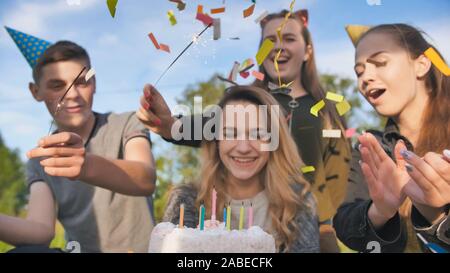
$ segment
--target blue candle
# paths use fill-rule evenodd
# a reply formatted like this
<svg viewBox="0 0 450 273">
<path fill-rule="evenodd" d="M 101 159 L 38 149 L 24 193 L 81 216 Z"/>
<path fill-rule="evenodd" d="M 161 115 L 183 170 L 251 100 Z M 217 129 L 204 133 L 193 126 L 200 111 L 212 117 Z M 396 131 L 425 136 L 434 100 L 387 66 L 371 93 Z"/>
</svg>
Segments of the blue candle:
<svg viewBox="0 0 450 273">
<path fill-rule="evenodd" d="M 227 219 L 227 211 L 225 206 L 224 204 L 223 215 L 223 222 L 226 223 Z"/>
</svg>

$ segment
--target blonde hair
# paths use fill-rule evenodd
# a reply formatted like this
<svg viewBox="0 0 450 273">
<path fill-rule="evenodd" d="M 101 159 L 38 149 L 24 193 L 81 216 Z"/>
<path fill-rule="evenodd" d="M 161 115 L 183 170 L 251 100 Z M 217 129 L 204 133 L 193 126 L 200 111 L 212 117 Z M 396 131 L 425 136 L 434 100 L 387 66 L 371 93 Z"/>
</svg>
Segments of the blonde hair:
<svg viewBox="0 0 450 273">
<path fill-rule="evenodd" d="M 309 189 L 309 184 L 304 178 L 300 170 L 303 164 L 298 152 L 297 147 L 289 132 L 287 124 L 283 116 L 277 115 L 275 119 L 279 125 L 279 147 L 270 153 L 267 164 L 261 172 L 260 176 L 268 195 L 269 205 L 268 209 L 271 220 L 277 247 L 280 251 L 288 251 L 296 236 L 301 232 L 295 220 L 298 211 L 302 209 L 312 209 L 306 203 L 304 197 Z M 227 170 L 220 160 L 217 141 L 206 141 L 202 146 L 202 163 L 200 184 L 198 185 L 197 206 L 202 202 L 206 205 L 206 215 L 211 217 L 211 193 L 214 186 L 217 192 L 217 208 L 221 208 L 226 204 L 225 189 Z M 222 109 L 231 101 L 246 101 L 258 105 L 268 105 L 267 115 L 269 123 L 274 113 L 269 110 L 271 105 L 278 105 L 275 99 L 263 89 L 252 86 L 238 86 L 230 88 L 219 104 Z M 217 209 L 217 219 L 221 219 L 223 213 L 221 209 Z M 296 192 L 295 187 L 301 188 L 301 192 Z"/>
</svg>

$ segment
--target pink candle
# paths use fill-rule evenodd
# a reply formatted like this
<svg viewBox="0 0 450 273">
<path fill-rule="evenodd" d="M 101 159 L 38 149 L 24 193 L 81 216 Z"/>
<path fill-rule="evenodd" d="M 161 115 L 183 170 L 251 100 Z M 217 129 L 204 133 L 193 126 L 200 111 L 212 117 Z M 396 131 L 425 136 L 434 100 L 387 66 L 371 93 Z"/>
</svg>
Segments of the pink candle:
<svg viewBox="0 0 450 273">
<path fill-rule="evenodd" d="M 217 197 L 217 193 L 215 189 L 215 187 L 213 187 L 212 196 L 212 207 L 211 220 L 214 221 L 216 220 L 216 205 Z"/>
<path fill-rule="evenodd" d="M 252 202 L 251 205 L 248 209 L 248 228 L 252 227 L 253 225 L 253 211 Z"/>
</svg>

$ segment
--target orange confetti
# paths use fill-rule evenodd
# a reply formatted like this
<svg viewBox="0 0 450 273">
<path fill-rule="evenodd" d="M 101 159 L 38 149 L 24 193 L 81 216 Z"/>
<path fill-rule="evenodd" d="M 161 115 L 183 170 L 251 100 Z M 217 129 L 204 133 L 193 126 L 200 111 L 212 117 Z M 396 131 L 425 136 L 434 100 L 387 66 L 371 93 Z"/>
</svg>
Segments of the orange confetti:
<svg viewBox="0 0 450 273">
<path fill-rule="evenodd" d="M 155 47 L 155 48 L 159 50 L 160 48 L 160 46 L 155 37 L 153 34 L 154 33 L 149 33 L 149 35 L 148 35 L 151 40 L 153 43 Z"/>
<path fill-rule="evenodd" d="M 255 5 L 254 3 L 253 5 L 243 11 L 243 17 L 246 18 L 252 15 L 254 11 Z"/>
<path fill-rule="evenodd" d="M 162 44 L 160 44 L 160 49 L 168 53 L 170 53 L 170 49 L 168 45 Z"/>
<path fill-rule="evenodd" d="M 153 33 L 149 33 L 148 35 L 154 45 L 157 50 L 162 50 L 167 52 L 170 53 L 170 49 L 168 45 L 158 43 L 158 42 L 155 37 Z"/>
<path fill-rule="evenodd" d="M 263 81 L 265 76 L 264 75 L 264 74 L 258 71 L 254 70 L 252 72 L 252 76 L 253 76 L 257 79 L 261 81 Z"/>
<path fill-rule="evenodd" d="M 200 14 L 198 13 L 203 14 L 203 5 L 198 5 L 197 10 L 197 14 Z"/>
<path fill-rule="evenodd" d="M 450 69 L 443 59 L 441 58 L 434 48 L 430 47 L 424 52 L 424 54 L 425 56 L 431 60 L 431 61 L 440 71 L 442 73 L 446 76 L 450 76 Z"/>
<path fill-rule="evenodd" d="M 225 12 L 225 7 L 220 7 L 222 8 L 217 8 L 211 9 L 211 14 L 217 14 Z"/>
</svg>

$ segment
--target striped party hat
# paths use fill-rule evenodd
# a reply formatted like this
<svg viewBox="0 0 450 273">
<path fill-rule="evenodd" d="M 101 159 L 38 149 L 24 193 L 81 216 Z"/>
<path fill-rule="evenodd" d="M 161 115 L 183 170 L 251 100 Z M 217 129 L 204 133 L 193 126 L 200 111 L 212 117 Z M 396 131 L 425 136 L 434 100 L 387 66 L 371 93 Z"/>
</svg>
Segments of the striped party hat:
<svg viewBox="0 0 450 273">
<path fill-rule="evenodd" d="M 51 43 L 47 41 L 38 38 L 24 33 L 10 28 L 5 26 L 7 31 L 18 47 L 30 66 L 34 68 L 39 58 L 50 45 L 51 47 Z"/>
</svg>

